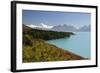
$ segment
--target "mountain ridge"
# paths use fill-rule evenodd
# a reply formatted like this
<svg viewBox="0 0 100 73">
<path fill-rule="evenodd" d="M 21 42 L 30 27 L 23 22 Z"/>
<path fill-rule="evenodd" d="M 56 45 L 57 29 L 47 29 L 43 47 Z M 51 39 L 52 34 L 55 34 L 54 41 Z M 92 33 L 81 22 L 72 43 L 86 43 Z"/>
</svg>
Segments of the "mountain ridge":
<svg viewBox="0 0 100 73">
<path fill-rule="evenodd" d="M 42 23 L 39 24 L 41 25 L 33 25 L 35 24 L 25 25 L 31 28 L 39 29 L 44 30 L 58 31 L 67 32 L 90 32 L 91 28 L 90 27 L 92 26 L 88 25 L 85 25 L 81 27 L 78 28 L 73 25 L 69 25 L 65 24 L 61 25 L 52 26 Z"/>
</svg>

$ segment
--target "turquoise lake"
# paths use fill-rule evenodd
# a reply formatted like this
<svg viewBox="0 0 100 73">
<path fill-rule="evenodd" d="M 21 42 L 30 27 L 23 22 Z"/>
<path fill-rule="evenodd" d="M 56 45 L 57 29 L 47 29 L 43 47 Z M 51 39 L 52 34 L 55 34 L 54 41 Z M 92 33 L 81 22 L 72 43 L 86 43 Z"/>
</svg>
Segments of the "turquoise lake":
<svg viewBox="0 0 100 73">
<path fill-rule="evenodd" d="M 75 32 L 74 31 L 75 35 L 71 35 L 71 37 L 67 38 L 67 37 L 62 39 L 50 40 L 46 42 L 54 45 L 55 45 L 60 48 L 65 49 L 63 50 L 67 50 L 71 52 L 81 56 L 85 58 L 91 58 L 91 42 L 90 37 L 91 39 L 90 34 L 90 32 Z"/>
</svg>

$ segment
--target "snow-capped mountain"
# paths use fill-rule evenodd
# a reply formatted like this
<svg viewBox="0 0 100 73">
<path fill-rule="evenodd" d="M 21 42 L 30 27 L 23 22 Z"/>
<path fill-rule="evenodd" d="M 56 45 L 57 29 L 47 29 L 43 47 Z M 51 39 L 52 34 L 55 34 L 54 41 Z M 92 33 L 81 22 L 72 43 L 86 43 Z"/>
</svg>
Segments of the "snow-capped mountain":
<svg viewBox="0 0 100 73">
<path fill-rule="evenodd" d="M 29 25 L 25 25 L 32 28 L 37 28 L 38 26 L 31 24 Z"/>
<path fill-rule="evenodd" d="M 53 27 L 54 26 L 50 26 L 43 23 L 41 23 L 41 24 L 43 28 L 52 29 Z"/>
<path fill-rule="evenodd" d="M 84 32 L 87 31 L 85 32 L 90 31 L 90 25 L 86 26 L 85 24 L 83 27 L 76 27 L 73 25 L 62 24 L 64 25 L 60 24 L 62 25 L 51 26 L 43 23 L 41 23 L 37 25 L 32 24 L 28 25 L 25 25 L 31 28 L 39 29 L 44 30 L 49 30 L 56 31 L 60 31 L 67 32 L 65 31 L 70 32 L 82 32 L 80 31 Z"/>
<path fill-rule="evenodd" d="M 52 29 L 53 27 L 54 26 L 47 25 L 43 23 L 38 24 L 40 25 L 32 25 L 34 24 L 26 25 L 27 26 L 32 28 L 43 29 Z"/>
<path fill-rule="evenodd" d="M 81 27 L 77 30 L 79 31 L 83 31 L 81 32 L 89 31 L 87 32 L 91 31 L 91 26 L 89 25 L 85 25 Z"/>
<path fill-rule="evenodd" d="M 70 25 L 63 24 L 65 25 L 58 25 L 53 27 L 52 30 L 57 31 L 76 31 L 78 29 L 74 26 Z"/>
<path fill-rule="evenodd" d="M 89 32 L 90 30 L 90 25 L 86 26 L 88 25 L 84 25 L 83 27 L 77 27 L 73 25 L 69 25 L 65 24 L 63 25 L 58 25 L 53 27 L 52 30 L 55 31 L 60 31 L 67 32 L 65 31 L 70 32 Z"/>
</svg>

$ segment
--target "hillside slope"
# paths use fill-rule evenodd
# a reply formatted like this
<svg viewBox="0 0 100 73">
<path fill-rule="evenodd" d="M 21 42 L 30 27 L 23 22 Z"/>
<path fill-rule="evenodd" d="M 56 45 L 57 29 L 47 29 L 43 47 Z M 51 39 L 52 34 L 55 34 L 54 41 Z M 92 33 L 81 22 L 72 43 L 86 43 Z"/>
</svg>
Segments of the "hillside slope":
<svg viewBox="0 0 100 73">
<path fill-rule="evenodd" d="M 74 60 L 78 60 L 85 59 L 68 51 L 66 51 L 62 49 L 57 47 L 57 46 L 49 44 L 42 40 L 38 39 L 34 39 L 33 42 L 32 46 L 27 45 L 26 47 L 24 44 L 23 49 L 23 62 L 39 62 L 54 61 L 59 61 Z"/>
</svg>

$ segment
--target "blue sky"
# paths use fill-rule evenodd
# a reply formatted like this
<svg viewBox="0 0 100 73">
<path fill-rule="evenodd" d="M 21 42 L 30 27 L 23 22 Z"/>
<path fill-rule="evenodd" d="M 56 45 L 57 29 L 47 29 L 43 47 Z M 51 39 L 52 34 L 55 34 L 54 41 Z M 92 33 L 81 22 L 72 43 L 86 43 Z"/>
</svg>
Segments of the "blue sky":
<svg viewBox="0 0 100 73">
<path fill-rule="evenodd" d="M 26 25 L 31 24 L 35 24 L 36 25 L 42 23 L 49 25 L 55 26 L 58 25 L 65 24 L 69 25 L 73 25 L 77 27 L 81 27 L 82 26 L 92 24 L 90 23 L 91 21 L 91 15 L 88 13 L 84 13 L 70 12 L 58 12 L 50 11 L 52 12 L 48 11 L 41 11 L 27 10 L 23 10 L 22 13 L 22 23 L 24 24 L 28 24 Z"/>
</svg>

